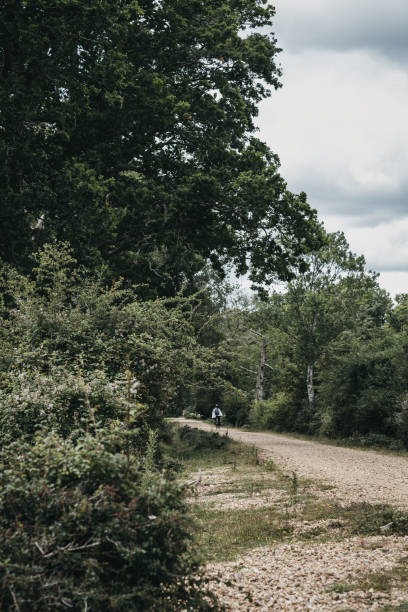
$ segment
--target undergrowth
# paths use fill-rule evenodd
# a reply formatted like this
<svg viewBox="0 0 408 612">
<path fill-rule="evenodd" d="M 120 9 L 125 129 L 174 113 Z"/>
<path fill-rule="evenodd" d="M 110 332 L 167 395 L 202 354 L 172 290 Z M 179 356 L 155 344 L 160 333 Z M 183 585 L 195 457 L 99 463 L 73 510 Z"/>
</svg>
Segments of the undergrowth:
<svg viewBox="0 0 408 612">
<path fill-rule="evenodd" d="M 171 439 L 163 448 L 165 453 L 169 459 L 178 462 L 188 471 L 194 471 L 198 469 L 207 469 L 213 467 L 228 467 L 234 469 L 239 465 L 258 465 L 260 461 L 258 449 L 254 446 L 243 445 L 231 439 L 227 434 L 221 435 L 216 432 L 209 432 L 184 426 L 174 429 Z"/>
</svg>

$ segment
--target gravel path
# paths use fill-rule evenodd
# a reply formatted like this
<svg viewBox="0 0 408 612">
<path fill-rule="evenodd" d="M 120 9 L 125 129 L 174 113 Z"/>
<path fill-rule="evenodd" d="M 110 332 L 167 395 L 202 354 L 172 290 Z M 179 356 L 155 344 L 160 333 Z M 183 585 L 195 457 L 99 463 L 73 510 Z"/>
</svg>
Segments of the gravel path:
<svg viewBox="0 0 408 612">
<path fill-rule="evenodd" d="M 334 530 L 331 538 L 319 541 L 297 539 L 297 532 L 304 532 L 308 526 L 300 517 L 293 519 L 294 533 L 291 541 L 250 549 L 233 562 L 208 563 L 207 574 L 220 600 L 229 612 L 322 612 L 399 611 L 408 610 L 408 586 L 405 578 L 392 580 L 387 587 L 386 575 L 397 576 L 402 566 L 405 577 L 408 554 L 408 537 L 379 535 L 367 537 L 357 536 L 337 539 Z M 408 509 L 408 458 L 388 455 L 375 452 L 342 448 L 270 433 L 255 433 L 229 428 L 228 435 L 233 439 L 256 446 L 284 470 L 294 471 L 300 476 L 316 480 L 331 487 L 311 493 L 332 497 L 335 503 L 347 504 L 353 502 L 386 503 Z M 278 504 L 283 490 L 265 490 L 255 495 L 244 492 L 210 496 L 220 481 L 220 471 L 228 481 L 235 475 L 224 466 L 201 473 L 207 489 L 198 492 L 197 501 L 225 509 L 248 508 Z M 212 426 L 195 420 L 175 419 L 179 424 L 214 431 Z M 219 433 L 227 433 L 223 427 Z"/>
<path fill-rule="evenodd" d="M 233 439 L 253 445 L 267 452 L 279 466 L 287 470 L 294 471 L 300 476 L 317 479 L 334 486 L 333 494 L 340 497 L 345 501 L 364 501 L 372 503 L 387 503 L 408 510 L 408 458 L 383 454 L 372 451 L 350 449 L 302 440 L 278 434 L 249 432 L 237 429 L 220 428 L 220 433 L 227 433 Z M 206 430 L 214 430 L 213 426 L 199 421 L 184 419 L 176 419 L 178 423 Z"/>
<path fill-rule="evenodd" d="M 342 612 L 383 611 L 385 606 L 388 611 L 404 611 L 407 607 L 399 608 L 400 603 L 407 601 L 407 591 L 405 587 L 394 588 L 389 592 L 382 592 L 377 589 L 353 587 L 350 583 L 373 572 L 381 574 L 394 568 L 400 557 L 407 554 L 408 538 L 386 538 L 378 536 L 363 539 L 358 537 L 343 542 L 309 543 L 299 542 L 255 549 L 246 554 L 238 561 L 233 563 L 213 564 L 208 566 L 210 577 L 219 578 L 221 583 L 214 582 L 214 587 L 227 610 L 245 612 L 303 612 L 309 610 L 315 612 Z M 351 591 L 336 589 L 339 584 L 350 585 Z"/>
</svg>

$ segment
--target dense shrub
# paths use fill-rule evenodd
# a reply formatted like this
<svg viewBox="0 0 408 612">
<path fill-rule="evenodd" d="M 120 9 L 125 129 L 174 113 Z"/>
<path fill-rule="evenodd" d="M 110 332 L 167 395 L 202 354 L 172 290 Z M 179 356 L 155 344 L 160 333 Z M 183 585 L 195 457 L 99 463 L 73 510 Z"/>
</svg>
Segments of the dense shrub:
<svg viewBox="0 0 408 612">
<path fill-rule="evenodd" d="M 249 421 L 252 427 L 263 429 L 273 429 L 277 431 L 285 431 L 293 429 L 294 421 L 296 417 L 296 408 L 291 397 L 286 392 L 279 392 L 273 397 L 267 400 L 254 402 L 249 413 Z"/>
<path fill-rule="evenodd" d="M 192 368 L 203 382 L 217 374 L 219 368 L 216 356 L 211 349 L 203 347 L 197 342 L 192 321 L 194 298 L 177 298 L 166 300 L 140 301 L 134 289 L 124 289 L 120 282 L 105 288 L 98 279 L 78 269 L 67 244 L 44 245 L 37 257 L 37 265 L 31 277 L 25 277 L 8 268 L 0 276 L 0 283 L 7 307 L 0 308 L 0 387 L 7 389 L 10 381 L 18 377 L 22 371 L 36 371 L 60 378 L 57 367 L 69 372 L 91 372 L 103 370 L 110 381 L 124 376 L 124 371 L 129 370 L 138 382 L 138 399 L 150 407 L 152 416 L 157 419 L 179 392 L 180 388 L 190 385 Z"/>
<path fill-rule="evenodd" d="M 398 438 L 402 445 L 406 448 L 408 448 L 408 393 L 404 392 L 400 397 L 397 403 L 397 410 L 394 415 L 394 423 Z"/>
<path fill-rule="evenodd" d="M 134 384 L 129 372 L 129 379 L 110 381 L 103 371 L 88 372 L 85 376 L 70 373 L 62 368 L 55 368 L 52 374 L 45 375 L 38 372 L 22 372 L 4 388 L 0 390 L 0 441 L 2 445 L 18 440 L 32 441 L 38 431 L 52 431 L 62 437 L 76 439 L 85 432 L 91 433 L 109 424 L 119 424 L 127 434 L 127 448 L 140 455 L 146 450 L 150 428 L 154 420 L 148 407 L 138 402 L 133 390 Z M 159 430 L 164 422 L 156 419 L 154 429 Z"/>
<path fill-rule="evenodd" d="M 370 433 L 369 434 L 363 435 L 354 434 L 346 438 L 339 438 L 338 441 L 342 446 L 346 446 L 379 449 L 388 449 L 394 451 L 404 451 L 404 445 L 401 440 L 397 440 L 384 434 Z"/>
<path fill-rule="evenodd" d="M 134 288 L 123 289 L 119 282 L 107 288 L 78 268 L 67 245 L 46 245 L 37 257 L 37 266 L 27 278 L 8 268 L 0 272 L 2 295 L 0 302 L 0 468 L 0 609 L 24 612 L 66 609 L 98 611 L 158 610 L 197 610 L 218 609 L 198 576 L 198 565 L 181 488 L 172 481 L 177 464 L 162 457 L 159 442 L 164 429 L 164 410 L 191 380 L 191 369 L 216 377 L 217 365 L 210 350 L 198 346 L 191 323 L 191 299 L 139 301 Z"/>
<path fill-rule="evenodd" d="M 405 352 L 394 332 L 387 325 L 380 328 L 370 326 L 358 337 L 350 331 L 343 334 L 329 346 L 324 361 L 320 365 L 321 370 L 319 375 L 320 381 L 317 401 L 320 420 L 319 433 L 337 438 L 360 437 L 368 439 L 372 436 L 378 435 L 396 439 L 399 438 L 398 423 L 399 401 L 406 387 L 406 376 L 404 370 L 399 370 L 400 364 L 406 361 Z"/>
<path fill-rule="evenodd" d="M 226 449 L 230 443 L 230 438 L 225 435 L 221 436 L 217 433 L 204 431 L 186 426 L 185 426 L 177 430 L 177 437 L 186 448 L 194 451 Z"/>
<path fill-rule="evenodd" d="M 187 410 L 184 410 L 183 413 L 183 417 L 187 419 L 196 419 L 198 420 L 202 418 L 201 414 L 200 414 L 196 412 L 191 412 Z"/>
<path fill-rule="evenodd" d="M 108 420 L 123 418 L 124 412 L 123 404 L 115 389 L 115 385 L 109 381 L 103 371 L 97 371 L 84 377 L 70 373 L 62 368 L 55 368 L 52 374 L 43 374 L 37 371 L 22 371 L 10 380 L 0 391 L 0 440 L 4 444 L 23 437 L 30 440 L 38 430 L 55 431 L 65 438 L 75 430 L 85 430 L 95 421 L 104 422 Z"/>
<path fill-rule="evenodd" d="M 243 391 L 229 384 L 225 384 L 222 396 L 222 403 L 223 411 L 229 422 L 238 427 L 239 427 L 246 423 L 251 405 L 250 394 Z"/>
<path fill-rule="evenodd" d="M 160 611 L 181 609 L 192 610 L 216 609 L 215 603 L 205 597 L 205 589 L 195 576 L 199 564 L 193 554 L 189 523 L 180 487 L 156 473 L 150 472 L 132 457 L 114 451 L 117 441 L 115 432 L 102 431 L 93 436 L 86 435 L 75 443 L 53 434 L 37 440 L 34 445 L 15 443 L 2 451 L 0 481 L 0 523 L 2 535 L 0 542 L 0 598 L 2 610 L 41 611 L 65 609 L 103 611 L 155 610 Z"/>
</svg>

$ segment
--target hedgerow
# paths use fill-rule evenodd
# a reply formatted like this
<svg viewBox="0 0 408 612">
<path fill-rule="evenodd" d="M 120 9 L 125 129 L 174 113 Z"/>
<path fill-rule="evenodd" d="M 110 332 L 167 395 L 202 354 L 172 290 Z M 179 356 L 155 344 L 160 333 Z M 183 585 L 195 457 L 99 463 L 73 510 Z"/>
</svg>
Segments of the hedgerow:
<svg viewBox="0 0 408 612">
<path fill-rule="evenodd" d="M 195 555 L 189 519 L 180 487 L 132 456 L 117 451 L 118 433 L 113 429 L 104 429 L 93 435 L 86 435 L 74 442 L 53 434 L 36 438 L 34 445 L 18 442 L 12 444 L 1 451 L 0 498 L 0 606 L 2 610 L 38 611 L 66 609 L 83 610 L 138 610 L 167 611 L 179 609 L 192 610 L 218 609 L 199 575 L 199 561 Z"/>
<path fill-rule="evenodd" d="M 67 244 L 46 245 L 36 258 L 37 265 L 30 276 L 24 276 L 7 266 L 0 270 L 0 346 L 0 549 L 0 609 L 21 612 L 57 610 L 100 611 L 130 611 L 217 610 L 217 604 L 200 575 L 199 562 L 183 492 L 167 469 L 171 463 L 161 455 L 159 440 L 164 430 L 164 412 L 179 390 L 191 377 L 191 368 L 211 374 L 218 368 L 210 350 L 199 347 L 192 330 L 189 299 L 139 301 L 133 288 L 123 288 L 120 281 L 108 288 L 77 267 Z"/>
</svg>

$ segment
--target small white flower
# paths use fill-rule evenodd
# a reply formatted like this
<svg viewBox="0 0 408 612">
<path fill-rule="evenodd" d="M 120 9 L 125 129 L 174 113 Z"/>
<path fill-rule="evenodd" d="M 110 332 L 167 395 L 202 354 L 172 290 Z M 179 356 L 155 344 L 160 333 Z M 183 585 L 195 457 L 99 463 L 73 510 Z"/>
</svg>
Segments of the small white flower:
<svg viewBox="0 0 408 612">
<path fill-rule="evenodd" d="M 148 518 L 150 520 L 154 520 L 158 517 L 154 515 L 153 515 L 149 515 Z"/>
</svg>

